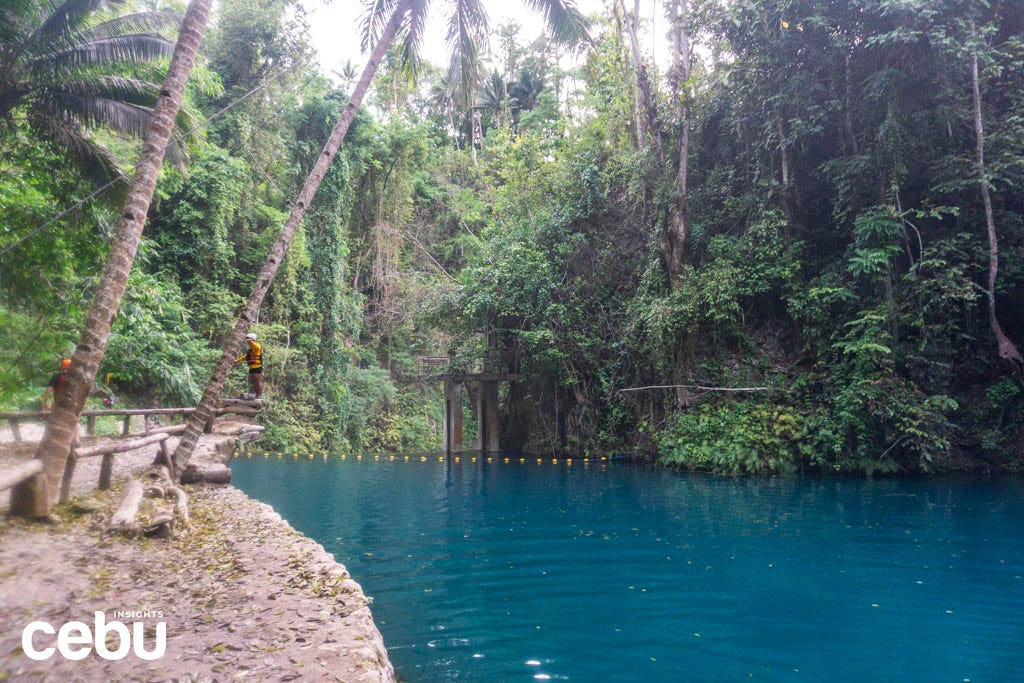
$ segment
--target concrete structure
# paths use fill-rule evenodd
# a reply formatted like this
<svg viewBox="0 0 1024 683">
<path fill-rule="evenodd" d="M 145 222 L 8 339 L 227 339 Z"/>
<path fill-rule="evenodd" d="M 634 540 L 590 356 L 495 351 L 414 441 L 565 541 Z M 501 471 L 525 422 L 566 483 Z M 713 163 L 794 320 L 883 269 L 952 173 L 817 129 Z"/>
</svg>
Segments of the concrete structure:
<svg viewBox="0 0 1024 683">
<path fill-rule="evenodd" d="M 519 374 L 458 373 L 444 376 L 444 419 L 445 455 L 460 454 L 465 450 L 463 442 L 462 397 L 466 387 L 475 389 L 476 401 L 474 411 L 477 423 L 477 439 L 473 449 L 482 453 L 495 453 L 500 451 L 500 438 L 498 392 L 499 382 L 519 380 Z"/>
</svg>

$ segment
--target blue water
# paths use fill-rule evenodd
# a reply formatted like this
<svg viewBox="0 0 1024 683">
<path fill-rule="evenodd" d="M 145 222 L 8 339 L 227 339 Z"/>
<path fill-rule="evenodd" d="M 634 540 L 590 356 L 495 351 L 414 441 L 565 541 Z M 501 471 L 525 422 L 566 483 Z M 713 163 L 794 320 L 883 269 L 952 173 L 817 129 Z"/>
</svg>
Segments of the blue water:
<svg viewBox="0 0 1024 683">
<path fill-rule="evenodd" d="M 568 680 L 585 682 L 652 681 L 1024 681 L 1024 481 L 938 480 L 731 479 L 692 475 L 622 463 L 481 462 L 441 463 L 436 459 L 254 459 L 233 462 L 235 485 L 273 506 L 296 528 L 320 542 L 344 564 L 374 600 L 372 609 L 398 674 L 407 682 Z"/>
</svg>

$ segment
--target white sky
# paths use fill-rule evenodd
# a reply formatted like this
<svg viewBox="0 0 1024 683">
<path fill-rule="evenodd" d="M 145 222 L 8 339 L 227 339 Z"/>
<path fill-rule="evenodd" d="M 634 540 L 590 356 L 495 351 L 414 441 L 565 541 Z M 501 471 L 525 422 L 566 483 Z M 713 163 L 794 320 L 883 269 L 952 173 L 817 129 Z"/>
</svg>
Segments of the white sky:
<svg viewBox="0 0 1024 683">
<path fill-rule="evenodd" d="M 325 0 L 302 0 L 307 9 L 311 32 L 310 40 L 319 52 L 321 71 L 330 77 L 333 71 L 338 71 L 349 59 L 360 70 L 366 60 L 360 50 L 359 41 L 360 18 L 362 14 L 362 2 L 358 0 L 334 0 L 328 4 Z M 523 44 L 531 42 L 542 33 L 542 18 L 524 6 L 521 0 L 483 0 L 491 27 L 495 29 L 510 20 L 516 21 L 522 28 L 520 34 Z M 433 0 L 428 24 L 428 35 L 432 38 L 425 43 L 424 56 L 428 61 L 440 65 L 447 65 L 448 55 L 444 40 L 446 31 L 444 22 L 446 13 L 445 0 Z M 666 40 L 663 34 L 667 26 L 663 18 L 661 3 L 656 0 L 641 0 L 641 11 L 647 27 L 654 16 L 657 41 L 652 41 L 649 34 L 643 37 L 648 55 L 652 49 L 664 56 Z M 577 7 L 586 15 L 603 12 L 604 0 L 576 0 Z"/>
</svg>

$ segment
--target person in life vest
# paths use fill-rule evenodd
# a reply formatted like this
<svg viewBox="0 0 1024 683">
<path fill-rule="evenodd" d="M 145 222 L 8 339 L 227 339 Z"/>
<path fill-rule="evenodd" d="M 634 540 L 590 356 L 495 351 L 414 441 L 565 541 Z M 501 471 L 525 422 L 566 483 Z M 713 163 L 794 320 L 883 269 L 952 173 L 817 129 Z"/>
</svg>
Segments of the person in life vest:
<svg viewBox="0 0 1024 683">
<path fill-rule="evenodd" d="M 50 396 L 52 395 L 55 403 L 57 397 L 61 394 L 67 379 L 66 375 L 71 363 L 71 359 L 63 358 L 60 364 L 60 372 L 51 377 L 44 391 L 42 402 L 43 411 L 50 411 Z M 74 445 L 79 445 L 79 436 L 78 425 L 76 424 L 74 439 Z"/>
<path fill-rule="evenodd" d="M 249 332 L 246 336 L 248 347 L 247 353 L 236 359 L 236 363 L 246 361 L 249 369 L 249 380 L 252 393 L 256 399 L 261 399 L 262 389 L 262 372 L 263 368 L 262 357 L 263 354 L 261 345 L 257 343 L 257 334 Z"/>
<path fill-rule="evenodd" d="M 67 371 L 71 363 L 70 359 L 64 358 L 60 364 L 60 372 L 51 377 L 45 389 L 42 401 L 42 409 L 47 412 L 50 408 L 50 398 L 51 393 L 55 401 L 60 394 L 65 384 Z"/>
</svg>

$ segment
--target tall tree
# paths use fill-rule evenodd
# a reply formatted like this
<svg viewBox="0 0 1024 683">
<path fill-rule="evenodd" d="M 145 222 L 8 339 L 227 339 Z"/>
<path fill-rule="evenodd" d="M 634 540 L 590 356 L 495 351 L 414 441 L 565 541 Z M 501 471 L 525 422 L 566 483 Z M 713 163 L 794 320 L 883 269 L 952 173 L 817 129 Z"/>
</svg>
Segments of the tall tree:
<svg viewBox="0 0 1024 683">
<path fill-rule="evenodd" d="M 999 263 L 999 249 L 991 197 L 989 190 L 989 181 L 986 170 L 984 151 L 984 134 L 979 77 L 977 33 L 973 19 L 970 23 L 971 34 L 974 44 L 970 56 L 974 132 L 976 141 L 975 158 L 979 186 L 984 208 L 989 246 L 989 262 L 987 288 L 987 303 L 989 322 L 997 341 L 999 356 L 1010 363 L 1019 379 L 1024 380 L 1024 359 L 1016 346 L 1005 333 L 997 317 L 995 292 Z"/>
<path fill-rule="evenodd" d="M 385 54 L 402 26 L 406 26 L 403 49 L 408 61 L 415 62 L 424 38 L 429 0 L 370 0 L 365 26 L 363 46 L 375 45 L 347 105 L 292 206 L 292 210 L 270 252 L 196 409 L 190 418 L 173 456 L 174 469 L 179 472 L 188 462 L 203 430 L 212 418 L 226 379 L 242 346 L 244 337 L 254 321 L 281 262 L 311 202 L 346 134 Z M 486 16 L 478 0 L 453 0 L 454 11 L 449 22 L 448 39 L 458 46 L 453 52 L 453 60 L 464 66 L 476 53 L 475 42 L 486 25 Z M 527 4 L 543 13 L 556 39 L 567 42 L 580 41 L 586 37 L 586 21 L 570 0 L 527 0 Z M 455 59 L 461 53 L 465 58 Z"/>
<path fill-rule="evenodd" d="M 188 80 L 206 24 L 212 0 L 192 0 L 187 10 L 173 55 L 148 127 L 143 147 L 95 298 L 89 312 L 63 389 L 56 401 L 35 457 L 42 458 L 51 501 L 57 496 L 79 417 L 105 351 L 113 322 L 116 317 L 138 247 L 159 171 L 167 149 Z"/>
<path fill-rule="evenodd" d="M 690 127 L 690 107 L 688 92 L 691 63 L 691 49 L 688 24 L 688 0 L 673 0 L 665 7 L 671 27 L 670 34 L 673 53 L 673 63 L 669 76 L 671 92 L 675 113 L 675 124 L 678 128 L 678 166 L 675 181 L 675 202 L 671 212 L 671 222 L 662 234 L 662 249 L 669 276 L 669 285 L 673 286 L 681 271 L 690 227 L 688 203 L 688 170 Z"/>
</svg>

